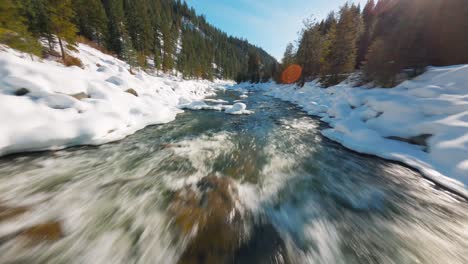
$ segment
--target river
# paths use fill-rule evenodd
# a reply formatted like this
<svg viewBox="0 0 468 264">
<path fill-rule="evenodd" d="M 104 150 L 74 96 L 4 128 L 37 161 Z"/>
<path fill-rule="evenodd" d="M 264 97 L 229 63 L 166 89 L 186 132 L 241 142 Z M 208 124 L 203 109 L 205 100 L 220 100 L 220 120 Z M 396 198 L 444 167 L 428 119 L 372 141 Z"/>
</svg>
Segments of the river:
<svg viewBox="0 0 468 264">
<path fill-rule="evenodd" d="M 59 151 L 21 154 L 0 158 L 0 263 L 444 263 L 468 263 L 468 202 L 438 187 L 413 170 L 399 164 L 353 152 L 321 136 L 320 132 L 326 125 L 290 104 L 252 91 L 245 102 L 255 114 L 238 116 L 215 111 L 186 111 L 171 123 L 148 127 L 121 141 L 100 146 L 82 146 Z M 216 98 L 232 102 L 239 99 L 239 92 L 221 90 Z"/>
</svg>

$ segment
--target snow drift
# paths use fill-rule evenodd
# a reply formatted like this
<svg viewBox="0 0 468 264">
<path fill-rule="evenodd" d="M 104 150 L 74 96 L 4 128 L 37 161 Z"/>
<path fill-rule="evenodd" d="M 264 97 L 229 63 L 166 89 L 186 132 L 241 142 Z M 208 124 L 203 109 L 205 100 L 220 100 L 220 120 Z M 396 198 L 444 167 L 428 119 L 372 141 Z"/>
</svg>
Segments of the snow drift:
<svg viewBox="0 0 468 264">
<path fill-rule="evenodd" d="M 126 63 L 96 50 L 88 46 L 80 44 L 76 52 L 71 52 L 72 55 L 81 59 L 84 65 L 84 69 L 77 67 L 66 67 L 54 61 L 37 59 L 33 60 L 27 55 L 1 45 L 0 50 L 0 155 L 19 152 L 62 148 L 75 145 L 90 144 L 101 144 L 121 139 L 149 125 L 171 122 L 181 110 L 177 107 L 181 98 L 186 101 L 199 100 L 209 95 L 213 95 L 216 88 L 228 84 L 228 82 L 188 81 L 172 76 L 155 76 L 139 70 L 135 75 L 131 74 Z"/>
<path fill-rule="evenodd" d="M 467 197 L 468 175 L 468 65 L 460 65 L 445 67 L 432 67 L 424 74 L 412 80 L 406 81 L 394 88 L 389 89 L 364 87 L 354 88 L 345 82 L 326 89 L 320 88 L 318 82 L 311 82 L 300 88 L 294 85 L 260 84 L 253 87 L 266 90 L 269 95 L 297 104 L 311 115 L 322 117 L 322 120 L 330 124 L 331 128 L 321 131 L 323 135 L 349 148 L 362 153 L 377 155 L 383 158 L 399 161 L 419 170 L 427 177 Z"/>
</svg>

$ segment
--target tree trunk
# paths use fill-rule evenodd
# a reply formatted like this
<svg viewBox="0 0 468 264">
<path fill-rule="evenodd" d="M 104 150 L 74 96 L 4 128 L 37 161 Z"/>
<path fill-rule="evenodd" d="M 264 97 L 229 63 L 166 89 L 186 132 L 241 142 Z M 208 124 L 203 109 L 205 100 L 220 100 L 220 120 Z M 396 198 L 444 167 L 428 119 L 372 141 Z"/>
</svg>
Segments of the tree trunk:
<svg viewBox="0 0 468 264">
<path fill-rule="evenodd" d="M 63 46 L 63 44 L 61 39 L 60 37 L 58 38 L 61 51 L 62 59 L 64 63 L 65 61 L 65 52 Z"/>
<path fill-rule="evenodd" d="M 53 50 L 52 41 L 52 36 L 49 35 L 47 38 L 48 42 L 49 49 L 52 53 Z"/>
</svg>

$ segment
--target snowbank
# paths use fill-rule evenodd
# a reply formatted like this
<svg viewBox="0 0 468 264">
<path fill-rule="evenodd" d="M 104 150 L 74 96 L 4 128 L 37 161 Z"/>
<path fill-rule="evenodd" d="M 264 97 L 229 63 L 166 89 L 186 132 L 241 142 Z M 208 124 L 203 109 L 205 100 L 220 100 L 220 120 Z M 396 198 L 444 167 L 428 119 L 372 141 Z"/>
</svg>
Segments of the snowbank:
<svg viewBox="0 0 468 264">
<path fill-rule="evenodd" d="M 321 131 L 323 135 L 349 148 L 362 153 L 377 155 L 383 158 L 399 161 L 419 170 L 428 178 L 467 197 L 468 175 L 468 65 L 431 68 L 424 74 L 412 80 L 407 81 L 392 89 L 372 88 L 353 88 L 344 83 L 326 89 L 320 88 L 316 82 L 307 83 L 302 89 L 292 85 L 258 84 L 254 89 L 265 89 L 269 95 L 297 104 L 310 114 L 322 117 L 322 120 L 330 124 L 331 128 Z"/>
<path fill-rule="evenodd" d="M 84 69 L 77 67 L 65 67 L 57 62 L 37 59 L 33 61 L 29 56 L 1 46 L 0 55 L 0 155 L 18 152 L 55 149 L 84 144 L 101 144 L 121 139 L 149 125 L 171 122 L 181 110 L 177 107 L 182 97 L 189 101 L 200 100 L 209 95 L 213 95 L 215 89 L 231 83 L 224 82 L 188 81 L 171 76 L 154 76 L 140 70 L 134 75 L 129 72 L 129 66 L 124 62 L 100 52 L 88 46 L 80 44 L 72 55 L 81 59 L 84 65 Z"/>
</svg>

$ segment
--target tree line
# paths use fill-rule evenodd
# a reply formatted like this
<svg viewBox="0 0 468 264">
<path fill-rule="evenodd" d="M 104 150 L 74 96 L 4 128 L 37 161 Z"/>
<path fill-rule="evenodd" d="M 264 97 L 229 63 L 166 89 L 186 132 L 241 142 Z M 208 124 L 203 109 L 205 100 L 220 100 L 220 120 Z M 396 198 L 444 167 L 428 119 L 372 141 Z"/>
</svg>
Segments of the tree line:
<svg viewBox="0 0 468 264">
<path fill-rule="evenodd" d="M 22 51 L 41 56 L 54 53 L 55 47 L 60 47 L 60 55 L 64 62 L 69 58 L 64 45 L 73 50 L 79 40 L 86 42 L 129 63 L 131 67 L 160 70 L 167 73 L 180 72 L 186 78 L 196 78 L 211 79 L 216 78 L 245 80 L 260 77 L 269 78 L 272 65 L 277 65 L 276 60 L 263 50 L 250 44 L 245 40 L 230 36 L 209 24 L 204 16 L 200 16 L 184 2 L 172 0 L 0 0 L 0 42 Z M 256 63 L 255 67 L 250 67 L 253 59 Z"/>
<path fill-rule="evenodd" d="M 351 74 L 357 71 L 361 72 L 360 81 L 364 83 L 373 82 L 376 86 L 391 87 L 397 84 L 400 80 L 421 74 L 428 65 L 439 66 L 468 63 L 468 4 L 466 0 L 369 0 L 363 9 L 357 5 L 348 3 L 341 7 L 338 13 L 330 12 L 326 19 L 306 21 L 296 47 L 291 42 L 286 49 L 282 64 L 283 69 L 292 64 L 298 64 L 303 68 L 302 77 L 298 82 L 301 86 L 307 81 L 318 79 L 324 87 L 335 85 L 346 79 Z M 276 81 L 281 82 L 278 76 Z"/>
</svg>

